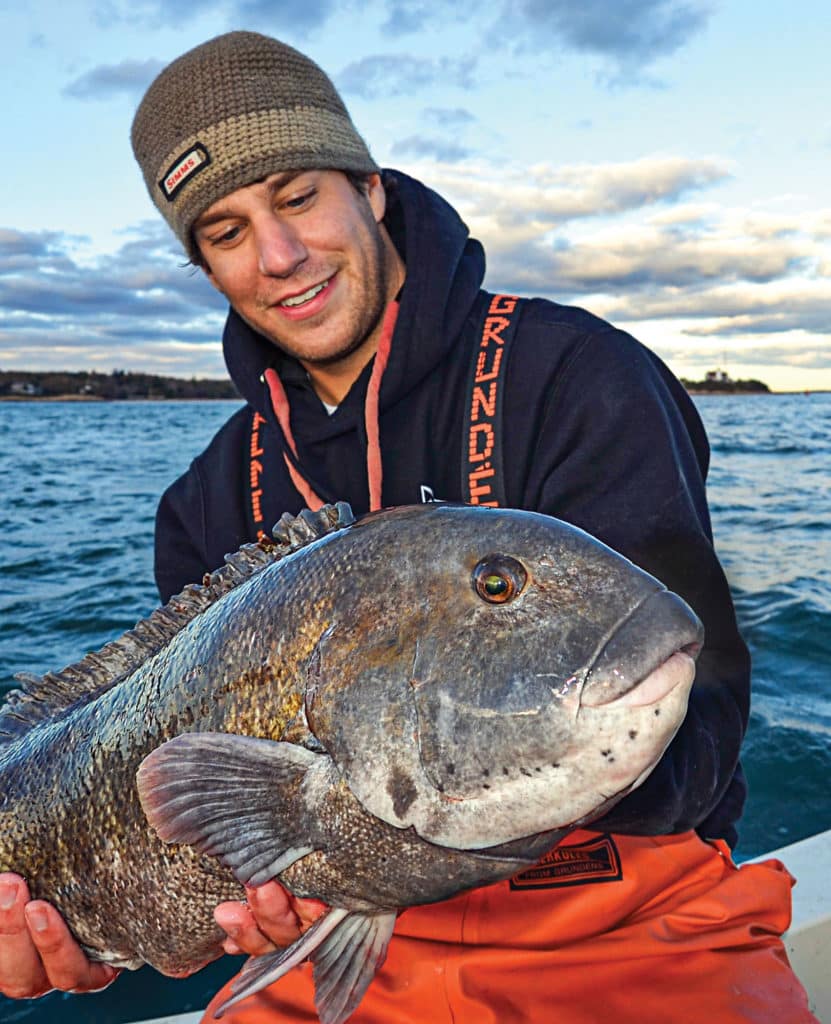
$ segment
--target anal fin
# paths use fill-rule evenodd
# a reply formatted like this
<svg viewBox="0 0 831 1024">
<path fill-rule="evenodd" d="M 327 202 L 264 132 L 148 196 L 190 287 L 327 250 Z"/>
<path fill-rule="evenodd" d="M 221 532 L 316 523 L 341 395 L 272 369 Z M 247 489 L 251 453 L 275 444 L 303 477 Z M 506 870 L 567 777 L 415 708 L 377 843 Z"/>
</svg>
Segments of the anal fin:
<svg viewBox="0 0 831 1024">
<path fill-rule="evenodd" d="M 384 958 L 396 921 L 396 912 L 367 914 L 334 908 L 317 920 L 292 946 L 278 952 L 250 959 L 232 985 L 233 995 L 216 1010 L 217 1019 L 230 1007 L 273 983 L 309 958 L 314 965 L 315 1000 L 321 1024 L 342 1024 L 356 1009 Z"/>
</svg>

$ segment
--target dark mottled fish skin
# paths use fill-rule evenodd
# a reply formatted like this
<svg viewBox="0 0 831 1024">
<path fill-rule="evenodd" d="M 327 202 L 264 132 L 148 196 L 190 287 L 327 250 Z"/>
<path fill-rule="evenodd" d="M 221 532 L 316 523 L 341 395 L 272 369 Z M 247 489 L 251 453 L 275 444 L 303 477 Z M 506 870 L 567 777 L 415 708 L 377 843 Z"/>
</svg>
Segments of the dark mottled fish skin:
<svg viewBox="0 0 831 1024">
<path fill-rule="evenodd" d="M 82 694 L 73 702 L 62 675 L 31 681 L 0 715 L 0 868 L 25 873 L 36 895 L 55 902 L 91 956 L 134 967 L 146 961 L 167 974 L 186 974 L 220 953 L 213 906 L 241 894 L 240 885 L 276 876 L 296 893 L 320 897 L 336 909 L 287 953 L 253 962 L 236 998 L 267 984 L 308 955 L 315 959 L 321 1021 L 340 1024 L 355 1008 L 387 943 L 397 908 L 434 901 L 507 876 L 537 859 L 568 830 L 599 815 L 647 775 L 683 718 L 702 628 L 691 611 L 656 581 L 580 531 L 537 513 L 430 505 L 371 514 L 354 524 L 343 507 L 283 522 L 284 546 L 238 557 L 229 577 L 173 600 L 155 627 L 101 658 L 102 665 L 67 672 Z M 329 964 L 358 950 L 368 963 L 350 981 L 333 983 Z"/>
<path fill-rule="evenodd" d="M 305 648 L 295 645 L 295 658 L 269 660 L 266 651 L 282 641 L 277 629 L 258 652 L 257 638 L 262 632 L 256 600 L 244 601 L 245 574 L 279 564 L 279 559 L 317 534 L 353 521 L 349 509 L 307 521 L 285 519 L 292 534 L 277 549 L 250 547 L 230 560 L 212 583 L 173 599 L 136 641 L 139 666 L 116 682 L 92 672 L 67 670 L 81 697 L 56 709 L 54 701 L 38 699 L 37 680 L 31 680 L 34 696 L 14 693 L 4 709 L 9 738 L 0 748 L 0 870 L 20 871 L 27 879 L 34 898 L 46 898 L 60 910 L 90 957 L 135 969 L 147 962 L 169 975 L 186 974 L 220 956 L 222 935 L 212 919 L 211 904 L 245 896 L 240 884 L 213 858 L 201 856 L 190 848 L 164 846 L 145 820 L 134 781 L 141 758 L 164 742 L 186 731 L 215 729 L 277 740 L 291 726 L 303 702 L 292 673 Z M 294 606 L 285 612 L 281 628 L 293 630 L 303 611 Z M 18 716 L 32 719 L 36 726 L 16 737 Z M 45 689 L 49 698 L 60 692 L 60 674 Z M 284 586 L 291 588 L 299 570 L 289 566 Z M 119 662 L 119 655 L 101 658 L 103 667 Z M 189 622 L 192 606 L 205 609 Z M 0 745 L 5 727 L 0 716 Z"/>
</svg>

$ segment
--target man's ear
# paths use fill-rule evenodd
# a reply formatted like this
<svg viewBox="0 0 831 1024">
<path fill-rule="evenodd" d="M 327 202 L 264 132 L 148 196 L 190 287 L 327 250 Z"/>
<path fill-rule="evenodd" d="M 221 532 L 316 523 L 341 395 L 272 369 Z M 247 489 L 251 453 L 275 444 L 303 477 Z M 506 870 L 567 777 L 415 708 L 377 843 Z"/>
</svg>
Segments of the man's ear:
<svg viewBox="0 0 831 1024">
<path fill-rule="evenodd" d="M 385 214 L 386 204 L 386 193 L 381 179 L 381 175 L 377 173 L 373 173 L 366 176 L 366 195 L 376 221 L 378 224 L 382 221 Z"/>
</svg>

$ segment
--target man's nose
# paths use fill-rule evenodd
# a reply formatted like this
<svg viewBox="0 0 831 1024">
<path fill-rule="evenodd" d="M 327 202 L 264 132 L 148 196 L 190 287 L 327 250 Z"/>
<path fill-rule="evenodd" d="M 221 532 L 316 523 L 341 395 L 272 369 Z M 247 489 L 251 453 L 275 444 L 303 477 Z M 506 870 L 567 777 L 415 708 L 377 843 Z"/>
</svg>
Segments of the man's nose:
<svg viewBox="0 0 831 1024">
<path fill-rule="evenodd" d="M 268 215 L 255 225 L 255 238 L 259 272 L 265 276 L 288 277 L 307 259 L 308 253 L 293 227 L 275 215 Z"/>
</svg>

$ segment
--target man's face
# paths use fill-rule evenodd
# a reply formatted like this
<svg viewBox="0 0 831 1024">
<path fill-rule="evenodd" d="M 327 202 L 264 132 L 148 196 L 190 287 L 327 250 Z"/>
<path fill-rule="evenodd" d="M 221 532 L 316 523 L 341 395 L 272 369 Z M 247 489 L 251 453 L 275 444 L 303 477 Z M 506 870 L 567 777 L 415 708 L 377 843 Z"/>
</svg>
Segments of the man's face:
<svg viewBox="0 0 831 1024">
<path fill-rule="evenodd" d="M 375 350 L 382 312 L 403 281 L 403 267 L 381 223 L 385 207 L 384 191 L 378 175 L 371 175 L 360 194 L 343 173 L 335 171 L 309 171 L 300 173 L 280 173 L 237 190 L 212 205 L 196 222 L 193 233 L 210 280 L 252 327 L 287 352 L 301 360 L 314 377 L 315 367 L 328 367 L 352 356 L 362 367 Z"/>
</svg>

